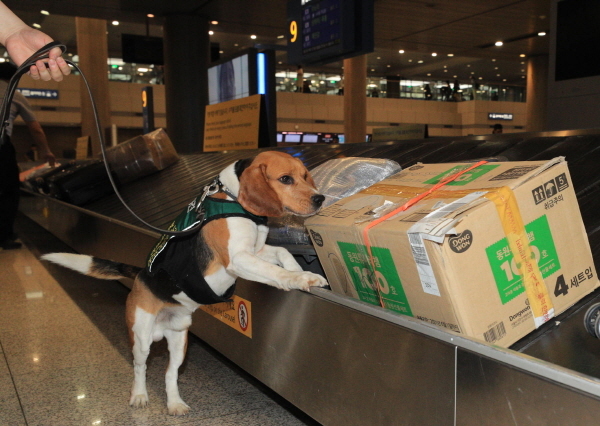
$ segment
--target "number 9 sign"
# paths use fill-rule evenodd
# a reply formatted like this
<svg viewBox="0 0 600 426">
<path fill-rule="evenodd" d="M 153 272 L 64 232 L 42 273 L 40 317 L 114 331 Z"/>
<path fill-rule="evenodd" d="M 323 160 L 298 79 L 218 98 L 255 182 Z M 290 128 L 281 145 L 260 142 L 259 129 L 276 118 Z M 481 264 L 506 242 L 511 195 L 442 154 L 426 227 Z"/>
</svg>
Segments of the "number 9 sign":
<svg viewBox="0 0 600 426">
<path fill-rule="evenodd" d="M 292 42 L 292 43 L 296 41 L 298 37 L 298 26 L 296 21 L 292 21 L 291 20 L 289 29 L 290 33 L 290 42 Z"/>
</svg>

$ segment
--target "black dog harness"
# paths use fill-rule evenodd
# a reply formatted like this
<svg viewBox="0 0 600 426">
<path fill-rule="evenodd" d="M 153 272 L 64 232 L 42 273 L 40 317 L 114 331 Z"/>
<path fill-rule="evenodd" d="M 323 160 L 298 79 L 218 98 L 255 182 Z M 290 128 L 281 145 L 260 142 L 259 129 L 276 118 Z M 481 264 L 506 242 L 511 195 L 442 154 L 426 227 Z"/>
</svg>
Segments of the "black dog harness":
<svg viewBox="0 0 600 426">
<path fill-rule="evenodd" d="M 160 296 L 167 296 L 164 291 L 168 289 L 169 293 L 168 301 L 177 303 L 171 296 L 182 291 L 191 299 L 200 304 L 211 304 L 229 301 L 235 291 L 235 284 L 230 287 L 223 295 L 219 296 L 212 290 L 204 278 L 203 272 L 210 259 L 210 251 L 203 242 L 199 241 L 201 228 L 211 221 L 231 217 L 241 217 L 249 219 L 259 225 L 267 225 L 267 217 L 257 216 L 247 211 L 236 201 L 213 198 L 209 196 L 219 191 L 229 193 L 220 182 L 216 181 L 186 207 L 170 225 L 168 231 L 183 231 L 200 224 L 197 231 L 190 235 L 178 236 L 163 234 L 148 256 L 146 270 L 152 281 L 157 280 L 157 284 L 160 289 Z"/>
</svg>

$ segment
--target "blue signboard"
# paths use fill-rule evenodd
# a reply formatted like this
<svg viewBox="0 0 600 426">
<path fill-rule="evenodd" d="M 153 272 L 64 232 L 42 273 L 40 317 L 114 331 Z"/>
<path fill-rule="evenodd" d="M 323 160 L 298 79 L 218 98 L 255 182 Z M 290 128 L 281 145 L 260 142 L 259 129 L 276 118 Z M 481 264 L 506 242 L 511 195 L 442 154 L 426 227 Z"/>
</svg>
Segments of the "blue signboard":
<svg viewBox="0 0 600 426">
<path fill-rule="evenodd" d="M 59 99 L 59 90 L 44 89 L 24 88 L 18 88 L 17 90 L 24 96 L 27 98 L 44 99 Z"/>
</svg>

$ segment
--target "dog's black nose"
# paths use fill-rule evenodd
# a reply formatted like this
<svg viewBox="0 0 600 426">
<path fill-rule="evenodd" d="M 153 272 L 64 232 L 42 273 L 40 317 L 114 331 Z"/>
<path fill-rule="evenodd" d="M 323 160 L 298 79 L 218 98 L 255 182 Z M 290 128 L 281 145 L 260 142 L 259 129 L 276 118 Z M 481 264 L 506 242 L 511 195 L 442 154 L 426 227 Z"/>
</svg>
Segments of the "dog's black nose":
<svg viewBox="0 0 600 426">
<path fill-rule="evenodd" d="M 325 196 L 320 194 L 319 194 L 311 196 L 311 199 L 313 203 L 316 207 L 320 207 L 325 199 Z"/>
</svg>

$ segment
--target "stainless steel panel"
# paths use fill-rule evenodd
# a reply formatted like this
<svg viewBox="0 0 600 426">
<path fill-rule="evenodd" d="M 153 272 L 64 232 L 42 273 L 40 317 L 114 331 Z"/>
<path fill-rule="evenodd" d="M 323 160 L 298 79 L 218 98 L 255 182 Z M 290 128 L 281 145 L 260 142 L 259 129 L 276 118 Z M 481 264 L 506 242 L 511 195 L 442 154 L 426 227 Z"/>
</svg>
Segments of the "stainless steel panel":
<svg viewBox="0 0 600 426">
<path fill-rule="evenodd" d="M 548 378 L 540 378 L 517 369 L 513 366 L 503 364 L 463 350 L 459 350 L 457 362 L 457 426 L 535 425 L 544 426 L 580 426 L 597 424 L 600 417 L 600 399 L 560 385 Z"/>
<path fill-rule="evenodd" d="M 251 339 L 242 335 L 200 310 L 194 317 L 192 331 L 241 367 L 320 422 L 326 425 L 452 425 L 454 408 L 454 347 L 401 327 L 393 326 L 385 321 L 310 294 L 297 291 L 285 292 L 260 284 L 241 281 L 236 294 L 252 302 L 253 335 Z"/>
</svg>

